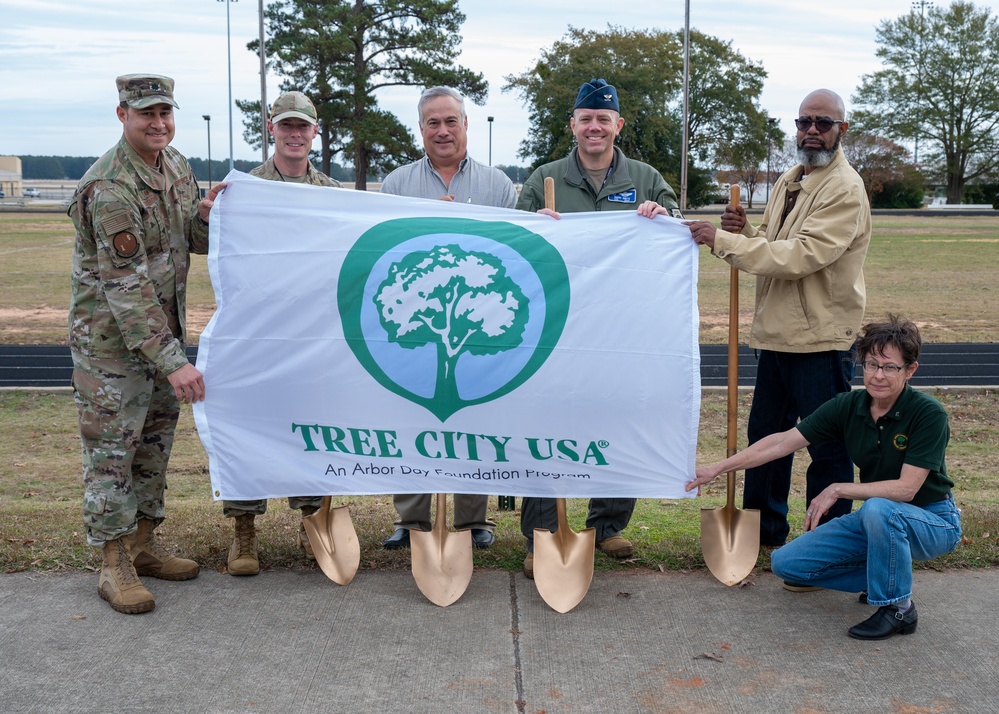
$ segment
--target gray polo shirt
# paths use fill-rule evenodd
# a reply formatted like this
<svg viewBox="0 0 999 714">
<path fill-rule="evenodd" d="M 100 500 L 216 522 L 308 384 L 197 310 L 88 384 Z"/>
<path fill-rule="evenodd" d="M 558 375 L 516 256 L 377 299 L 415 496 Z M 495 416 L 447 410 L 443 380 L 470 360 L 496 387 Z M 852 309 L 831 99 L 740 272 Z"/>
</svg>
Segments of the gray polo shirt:
<svg viewBox="0 0 999 714">
<path fill-rule="evenodd" d="M 481 164 L 466 155 L 448 186 L 431 164 L 427 156 L 416 162 L 400 167 L 389 174 L 382 183 L 381 193 L 428 199 L 437 199 L 453 193 L 455 202 L 509 208 L 514 208 L 517 201 L 516 191 L 510 179 L 499 169 Z"/>
</svg>

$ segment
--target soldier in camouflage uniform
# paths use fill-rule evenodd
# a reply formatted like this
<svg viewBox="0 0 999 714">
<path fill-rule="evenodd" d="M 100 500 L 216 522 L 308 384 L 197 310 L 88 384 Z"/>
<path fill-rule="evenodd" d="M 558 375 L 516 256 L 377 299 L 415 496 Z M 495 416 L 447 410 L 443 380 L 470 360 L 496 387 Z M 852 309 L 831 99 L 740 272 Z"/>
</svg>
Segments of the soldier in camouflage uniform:
<svg viewBox="0 0 999 714">
<path fill-rule="evenodd" d="M 116 78 L 119 95 L 118 117 L 123 125 L 123 137 L 81 179 L 68 211 L 76 227 L 69 320 L 69 342 L 74 363 L 73 388 L 79 414 L 84 482 L 83 514 L 88 543 L 104 551 L 98 592 L 117 612 L 147 613 L 155 601 L 136 575 L 147 575 L 171 581 L 196 578 L 200 567 L 193 561 L 173 556 L 158 544 L 153 531 L 164 519 L 165 474 L 179 412 L 179 399 L 188 403 L 204 399 L 204 379 L 185 354 L 185 294 L 190 252 L 208 252 L 208 213 L 222 183 L 199 202 L 199 190 L 187 160 L 169 145 L 174 135 L 173 79 L 159 76 L 127 75 Z"/>
<path fill-rule="evenodd" d="M 317 133 L 317 111 L 308 96 L 301 92 L 293 91 L 280 95 L 272 105 L 267 129 L 274 138 L 275 154 L 264 163 L 250 171 L 251 175 L 269 180 L 311 184 L 319 186 L 342 187 L 340 183 L 315 169 L 309 160 L 312 143 Z"/>
<path fill-rule="evenodd" d="M 304 93 L 293 91 L 282 94 L 276 99 L 271 108 L 268 128 L 275 141 L 275 154 L 264 163 L 251 171 L 251 175 L 269 180 L 311 184 L 318 186 L 342 187 L 340 183 L 315 169 L 309 160 L 309 155 L 317 130 L 317 112 L 311 100 Z M 228 556 L 228 572 L 232 575 L 256 575 L 259 571 L 258 544 L 254 522 L 255 516 L 265 514 L 267 505 L 266 499 L 239 501 L 223 501 L 223 511 L 225 518 L 234 518 L 234 537 Z M 301 510 L 303 518 L 317 511 L 323 501 L 321 496 L 288 497 L 289 508 Z M 309 558 L 314 560 L 315 556 L 303 523 L 299 523 L 299 543 Z"/>
</svg>

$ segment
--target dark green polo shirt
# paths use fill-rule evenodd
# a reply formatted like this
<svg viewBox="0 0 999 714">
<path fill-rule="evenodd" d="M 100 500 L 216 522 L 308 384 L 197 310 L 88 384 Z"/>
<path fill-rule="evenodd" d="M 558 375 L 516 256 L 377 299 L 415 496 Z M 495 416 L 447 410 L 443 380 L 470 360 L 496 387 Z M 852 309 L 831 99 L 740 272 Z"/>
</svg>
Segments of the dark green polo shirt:
<svg viewBox="0 0 999 714">
<path fill-rule="evenodd" d="M 871 398 L 866 390 L 861 389 L 841 394 L 821 406 L 797 425 L 799 431 L 811 445 L 838 440 L 844 442 L 853 461 L 858 466 L 861 483 L 899 479 L 903 464 L 929 469 L 929 474 L 911 503 L 921 507 L 948 498 L 954 483 L 946 474 L 945 453 L 950 434 L 948 416 L 942 405 L 935 398 L 906 386 L 892 409 L 875 423 L 870 412 Z"/>
</svg>

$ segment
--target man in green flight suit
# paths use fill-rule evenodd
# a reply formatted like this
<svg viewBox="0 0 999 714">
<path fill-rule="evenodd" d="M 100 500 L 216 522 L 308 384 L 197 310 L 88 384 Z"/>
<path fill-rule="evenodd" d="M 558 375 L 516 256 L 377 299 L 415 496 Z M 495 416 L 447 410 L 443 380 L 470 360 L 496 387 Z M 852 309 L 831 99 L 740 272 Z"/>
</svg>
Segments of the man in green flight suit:
<svg viewBox="0 0 999 714">
<path fill-rule="evenodd" d="M 636 210 L 644 201 L 652 201 L 668 209 L 674 217 L 679 216 L 679 206 L 675 192 L 655 168 L 643 162 L 627 158 L 614 143 L 626 121 L 621 115 L 616 89 L 602 79 L 594 79 L 581 86 L 570 120 L 570 126 L 577 145 L 567 157 L 542 165 L 531 174 L 524 184 L 517 206 L 520 210 L 544 212 L 544 179 L 551 176 L 555 179 L 556 207 L 557 212 L 573 212 L 619 210 Z"/>
<path fill-rule="evenodd" d="M 577 145 L 567 157 L 541 166 L 532 173 L 523 186 L 517 206 L 521 210 L 540 212 L 558 218 L 560 212 L 631 210 L 651 218 L 651 206 L 662 206 L 675 217 L 681 217 L 675 192 L 655 168 L 642 162 L 627 158 L 614 143 L 626 121 L 621 116 L 616 88 L 602 79 L 593 79 L 580 87 L 570 120 L 570 126 Z M 596 528 L 597 548 L 611 557 L 626 558 L 633 554 L 633 544 L 621 535 L 634 510 L 636 499 L 626 498 L 590 499 L 586 526 Z M 521 511 L 521 530 L 527 541 L 528 553 L 523 565 L 525 575 L 533 580 L 533 542 L 535 528 L 547 528 L 554 532 L 557 524 L 555 502 L 552 498 L 524 497 Z M 544 201 L 544 180 L 547 176 L 554 179 L 556 212 L 546 208 Z"/>
</svg>

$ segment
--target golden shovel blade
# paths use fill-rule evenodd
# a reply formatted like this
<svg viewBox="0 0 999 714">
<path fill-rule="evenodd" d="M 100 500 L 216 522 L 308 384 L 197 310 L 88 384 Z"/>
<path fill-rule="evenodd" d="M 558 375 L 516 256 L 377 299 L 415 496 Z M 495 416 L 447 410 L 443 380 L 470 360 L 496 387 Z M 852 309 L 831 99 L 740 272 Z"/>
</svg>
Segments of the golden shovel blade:
<svg viewBox="0 0 999 714">
<path fill-rule="evenodd" d="M 467 529 L 451 533 L 447 531 L 447 515 L 446 494 L 437 494 L 437 510 L 432 531 L 426 532 L 410 529 L 411 559 L 412 573 L 420 590 L 428 600 L 441 607 L 445 607 L 458 600 L 468 587 L 473 573 L 472 542 L 471 531 Z"/>
<path fill-rule="evenodd" d="M 701 531 L 702 553 L 709 570 L 719 581 L 728 586 L 736 585 L 746 578 L 752 571 L 757 563 L 760 545 L 760 510 L 740 510 L 731 505 L 701 510 Z"/>
<path fill-rule="evenodd" d="M 534 580 L 538 591 L 544 601 L 556 611 L 563 614 L 570 611 L 580 603 L 587 593 L 593 577 L 595 549 L 595 528 L 587 528 L 577 534 L 569 528 L 565 511 L 565 499 L 556 499 L 558 514 L 558 525 L 555 534 L 546 529 L 534 529 Z"/>
<path fill-rule="evenodd" d="M 318 564 L 325 575 L 337 584 L 346 585 L 350 583 L 358 570 L 360 557 L 359 542 L 352 521 L 348 506 L 330 508 L 332 498 L 328 496 L 323 499 L 320 509 L 311 515 L 303 518 L 303 523 Z"/>
</svg>

